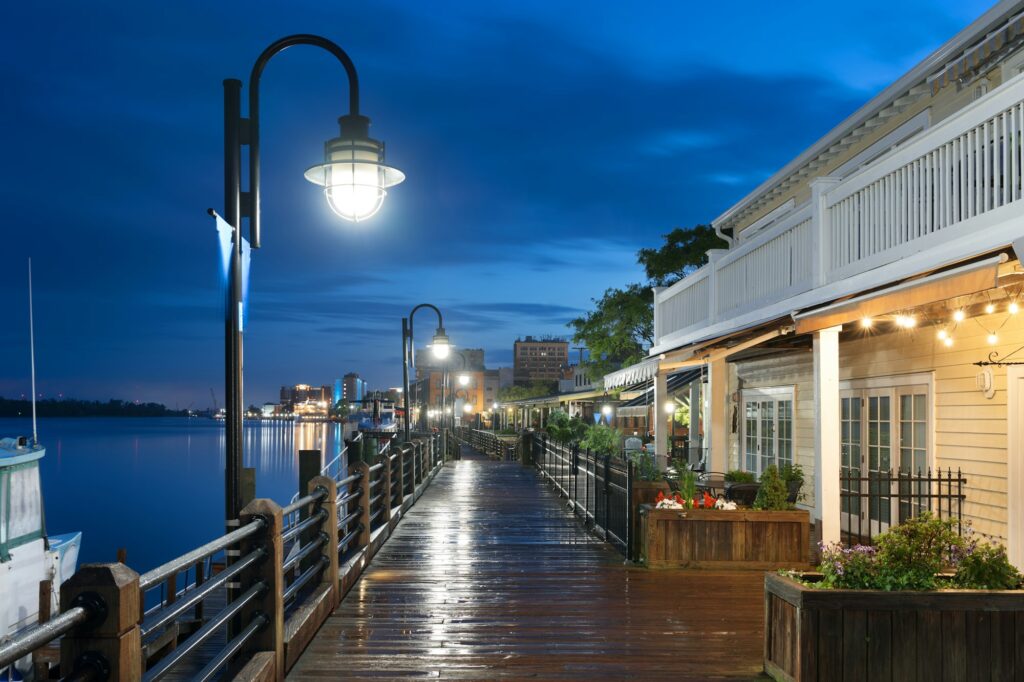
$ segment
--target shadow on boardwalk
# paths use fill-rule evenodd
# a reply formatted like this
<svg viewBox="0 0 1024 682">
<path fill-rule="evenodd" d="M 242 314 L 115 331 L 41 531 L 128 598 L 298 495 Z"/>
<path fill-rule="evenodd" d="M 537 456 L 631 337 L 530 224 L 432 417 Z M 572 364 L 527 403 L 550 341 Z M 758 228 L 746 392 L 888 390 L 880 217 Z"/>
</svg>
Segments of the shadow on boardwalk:
<svg viewBox="0 0 1024 682">
<path fill-rule="evenodd" d="M 290 674 L 289 679 L 412 679 L 663 680 L 758 679 L 762 661 L 763 575 L 759 572 L 656 571 L 624 567 L 621 556 L 582 530 L 531 468 L 477 459 L 467 452 L 462 461 L 448 464 L 402 523 L 355 587 L 323 627 Z"/>
</svg>

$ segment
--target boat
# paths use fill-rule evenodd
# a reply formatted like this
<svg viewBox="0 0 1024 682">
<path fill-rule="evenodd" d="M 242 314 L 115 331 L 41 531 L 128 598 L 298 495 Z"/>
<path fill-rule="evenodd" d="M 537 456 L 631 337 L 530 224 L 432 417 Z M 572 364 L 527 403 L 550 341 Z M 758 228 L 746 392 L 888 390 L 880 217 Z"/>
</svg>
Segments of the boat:
<svg viewBox="0 0 1024 682">
<path fill-rule="evenodd" d="M 398 421 L 396 417 L 394 403 L 380 399 L 367 399 L 362 401 L 357 401 L 368 405 L 369 409 L 364 408 L 349 417 L 356 421 L 358 430 L 364 434 L 379 437 L 389 437 L 397 434 L 398 428 Z"/>
</svg>

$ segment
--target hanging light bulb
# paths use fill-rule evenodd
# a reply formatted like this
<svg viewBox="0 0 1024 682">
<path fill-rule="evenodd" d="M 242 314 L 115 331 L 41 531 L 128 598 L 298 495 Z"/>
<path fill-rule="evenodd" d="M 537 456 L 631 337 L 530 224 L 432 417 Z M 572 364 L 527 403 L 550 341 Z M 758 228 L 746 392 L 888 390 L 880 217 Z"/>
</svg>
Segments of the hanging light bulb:
<svg viewBox="0 0 1024 682">
<path fill-rule="evenodd" d="M 943 341 L 944 345 L 947 347 L 952 347 L 954 342 L 952 337 L 947 336 Z"/>
<path fill-rule="evenodd" d="M 908 329 L 913 328 L 916 324 L 916 320 L 913 316 L 905 315 L 897 315 L 896 320 L 896 325 L 902 328 Z"/>
<path fill-rule="evenodd" d="M 868 317 L 863 317 L 860 322 L 860 326 L 865 329 L 870 329 L 873 324 L 872 318 Z"/>
<path fill-rule="evenodd" d="M 954 321 L 958 323 L 964 321 L 965 317 L 965 312 L 961 309 L 959 309 L 954 312 L 953 317 Z"/>
<path fill-rule="evenodd" d="M 987 336 L 987 340 L 990 345 L 994 345 L 998 343 L 998 338 L 996 334 L 995 333 L 991 333 Z"/>
<path fill-rule="evenodd" d="M 943 329 L 940 329 L 937 334 L 937 338 L 940 340 L 946 340 L 949 336 L 947 330 Z"/>
<path fill-rule="evenodd" d="M 1019 307 L 1016 301 L 1009 303 L 1008 312 L 1011 314 L 1017 314 L 1019 311 Z"/>
<path fill-rule="evenodd" d="M 995 306 L 990 303 L 986 305 L 985 309 L 985 313 L 988 314 L 993 314 L 995 311 Z"/>
</svg>

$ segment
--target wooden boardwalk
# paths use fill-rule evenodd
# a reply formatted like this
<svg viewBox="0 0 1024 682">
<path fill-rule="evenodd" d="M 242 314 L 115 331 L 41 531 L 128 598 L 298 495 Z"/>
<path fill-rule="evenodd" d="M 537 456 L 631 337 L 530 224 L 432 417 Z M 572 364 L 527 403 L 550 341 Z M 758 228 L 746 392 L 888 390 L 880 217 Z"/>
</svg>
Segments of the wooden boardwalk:
<svg viewBox="0 0 1024 682">
<path fill-rule="evenodd" d="M 759 679 L 762 664 L 763 574 L 759 572 L 652 571 L 624 566 L 621 556 L 582 530 L 532 468 L 468 457 L 447 465 L 406 518 L 291 671 L 288 679 L 599 680 L 676 680 Z"/>
</svg>

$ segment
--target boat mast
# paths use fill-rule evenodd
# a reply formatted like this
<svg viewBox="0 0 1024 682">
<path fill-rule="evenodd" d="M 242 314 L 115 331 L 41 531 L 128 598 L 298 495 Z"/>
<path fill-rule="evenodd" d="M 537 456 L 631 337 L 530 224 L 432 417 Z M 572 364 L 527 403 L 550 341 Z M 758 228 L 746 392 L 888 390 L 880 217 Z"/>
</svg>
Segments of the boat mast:
<svg viewBox="0 0 1024 682">
<path fill-rule="evenodd" d="M 33 429 L 33 445 L 38 445 L 37 424 L 36 395 L 36 380 L 34 350 L 34 326 L 33 311 L 32 288 L 32 270 L 31 259 L 29 256 L 28 263 L 29 285 L 29 305 L 30 327 L 30 346 L 31 368 L 32 411 Z"/>
</svg>

